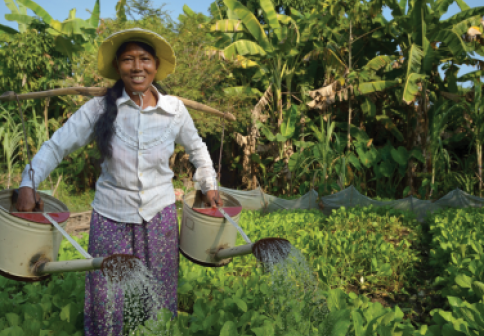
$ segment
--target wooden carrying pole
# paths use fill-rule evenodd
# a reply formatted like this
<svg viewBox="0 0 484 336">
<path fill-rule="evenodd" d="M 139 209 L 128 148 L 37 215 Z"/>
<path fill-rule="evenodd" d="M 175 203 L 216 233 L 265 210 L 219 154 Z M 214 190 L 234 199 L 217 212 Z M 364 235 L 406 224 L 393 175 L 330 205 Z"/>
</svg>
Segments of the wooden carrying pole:
<svg viewBox="0 0 484 336">
<path fill-rule="evenodd" d="M 45 91 L 35 92 L 23 94 L 19 94 L 18 97 L 21 100 L 35 99 L 59 96 L 71 95 L 94 96 L 103 96 L 106 92 L 107 88 L 99 87 L 72 87 L 68 88 L 62 88 Z M 201 103 L 186 99 L 181 97 L 176 97 L 184 103 L 186 107 L 223 118 L 229 121 L 236 121 L 236 117 L 230 113 L 224 113 Z M 16 100 L 15 92 L 10 91 L 3 93 L 0 97 L 0 101 L 12 101 Z"/>
</svg>

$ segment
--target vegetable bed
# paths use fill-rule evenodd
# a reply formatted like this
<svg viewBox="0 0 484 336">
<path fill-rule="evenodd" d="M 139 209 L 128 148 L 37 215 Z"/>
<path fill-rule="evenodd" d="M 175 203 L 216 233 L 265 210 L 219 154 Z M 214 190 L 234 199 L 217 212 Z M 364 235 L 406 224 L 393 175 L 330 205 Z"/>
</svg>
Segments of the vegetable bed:
<svg viewBox="0 0 484 336">
<path fill-rule="evenodd" d="M 448 335 L 477 335 L 484 332 L 482 324 L 484 287 L 483 282 L 484 267 L 482 227 L 484 211 L 473 209 L 441 211 L 429 217 L 426 225 L 422 227 L 411 214 L 392 209 L 367 207 L 348 209 L 341 208 L 328 217 L 315 210 L 282 211 L 264 215 L 257 212 L 243 211 L 240 224 L 252 241 L 271 236 L 286 238 L 303 253 L 318 284 L 317 293 L 303 296 L 298 299 L 284 301 L 284 293 L 275 293 L 269 277 L 250 255 L 236 258 L 224 268 L 206 268 L 193 264 L 180 255 L 179 300 L 179 316 L 168 323 L 146 321 L 143 335 L 242 335 L 253 336 L 288 335 L 445 335 L 448 329 Z M 0 336 L 17 335 L 83 335 L 84 273 L 71 273 L 51 277 L 51 280 L 30 284 L 16 282 L 0 277 Z M 421 306 L 430 295 L 441 295 L 446 303 L 431 312 L 425 311 L 426 320 L 415 319 L 417 308 L 416 302 Z M 65 240 L 61 244 L 59 260 L 82 258 Z M 429 282 L 422 278 L 421 269 L 435 269 L 435 278 Z M 78 241 L 87 249 L 88 236 L 84 235 Z M 421 289 L 427 296 L 412 300 Z M 160 311 L 160 316 L 169 321 L 168 311 Z M 424 247 L 430 248 L 430 254 L 425 257 Z M 284 307 L 276 306 L 276 302 L 284 302 Z M 239 236 L 237 244 L 245 243 Z M 315 303 L 315 297 L 325 298 Z"/>
</svg>

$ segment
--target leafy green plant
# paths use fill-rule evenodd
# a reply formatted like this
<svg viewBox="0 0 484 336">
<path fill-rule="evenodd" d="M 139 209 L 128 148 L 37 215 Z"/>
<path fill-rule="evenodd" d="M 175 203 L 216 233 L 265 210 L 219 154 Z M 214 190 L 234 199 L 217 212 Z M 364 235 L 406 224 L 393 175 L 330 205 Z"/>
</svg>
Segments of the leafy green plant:
<svg viewBox="0 0 484 336">
<path fill-rule="evenodd" d="M 0 127 L 0 139 L 2 142 L 2 144 L 8 175 L 6 188 L 9 189 L 11 185 L 11 179 L 15 165 L 15 161 L 18 156 L 17 149 L 20 147 L 23 134 L 21 129 L 21 125 L 15 122 L 8 112 L 2 107 L 1 109 L 0 118 L 4 119 L 3 126 Z"/>
<path fill-rule="evenodd" d="M 475 281 L 484 282 L 484 242 L 482 235 L 484 228 L 482 224 L 484 216 L 482 209 L 469 208 L 467 209 L 451 209 L 439 211 L 429 216 L 428 221 L 430 225 L 429 232 L 432 236 L 430 255 L 430 264 L 437 268 L 439 275 L 435 280 L 435 284 L 440 290 L 444 296 L 455 296 L 473 303 L 477 302 L 480 298 L 473 290 L 471 284 Z"/>
<path fill-rule="evenodd" d="M 289 164 L 289 169 L 300 172 L 296 176 L 300 177 L 304 174 L 311 173 L 313 180 L 318 176 L 319 184 L 319 193 L 323 195 L 330 193 L 332 189 L 341 190 L 345 188 L 345 175 L 346 165 L 342 147 L 338 135 L 334 133 L 336 123 L 331 121 L 331 115 L 327 115 L 326 117 L 320 116 L 319 121 L 319 126 L 312 123 L 308 123 L 316 142 L 306 142 L 300 143 L 302 150 L 291 157 Z M 339 176 L 338 184 L 327 183 L 333 179 L 333 171 Z M 328 119 L 325 125 L 325 118 Z M 332 143 L 334 138 L 334 145 Z"/>
</svg>

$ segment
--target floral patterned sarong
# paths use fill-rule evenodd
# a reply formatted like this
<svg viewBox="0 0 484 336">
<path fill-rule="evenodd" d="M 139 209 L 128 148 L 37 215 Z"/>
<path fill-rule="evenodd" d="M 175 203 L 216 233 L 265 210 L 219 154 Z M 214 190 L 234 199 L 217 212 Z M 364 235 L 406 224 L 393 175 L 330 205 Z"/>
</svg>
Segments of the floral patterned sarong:
<svg viewBox="0 0 484 336">
<path fill-rule="evenodd" d="M 176 317 L 177 311 L 177 293 L 179 258 L 178 248 L 179 248 L 177 215 L 175 204 L 165 207 L 149 222 L 144 221 L 140 224 L 121 223 L 102 216 L 94 210 L 91 219 L 88 251 L 94 257 L 105 257 L 115 254 L 133 254 L 140 259 L 151 272 L 157 281 L 163 283 L 164 292 L 157 293 L 163 307 L 168 308 Z M 123 299 L 120 295 L 116 295 L 111 326 L 108 320 L 107 303 L 107 283 L 100 270 L 86 272 L 84 322 L 86 336 L 103 336 L 111 334 L 115 336 L 122 335 L 123 327 Z"/>
</svg>

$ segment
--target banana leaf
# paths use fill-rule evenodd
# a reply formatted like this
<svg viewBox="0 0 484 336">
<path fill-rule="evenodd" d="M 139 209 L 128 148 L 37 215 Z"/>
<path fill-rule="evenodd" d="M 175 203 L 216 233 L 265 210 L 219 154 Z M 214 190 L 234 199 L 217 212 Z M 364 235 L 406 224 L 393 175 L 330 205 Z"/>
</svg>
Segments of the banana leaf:
<svg viewBox="0 0 484 336">
<path fill-rule="evenodd" d="M 416 96 L 420 91 L 420 89 L 418 85 L 418 82 L 423 80 L 427 77 L 425 75 L 416 73 L 412 73 L 407 77 L 404 85 L 403 98 L 402 98 L 404 102 L 408 105 L 412 103 L 415 100 Z"/>
<path fill-rule="evenodd" d="M 100 16 L 100 0 L 96 0 L 95 6 L 94 7 L 90 18 L 88 21 L 88 22 L 92 28 L 93 27 L 97 28 L 99 24 Z"/>
<path fill-rule="evenodd" d="M 454 15 L 448 19 L 441 21 L 442 26 L 451 26 L 462 22 L 467 20 L 472 17 L 482 17 L 484 14 L 484 6 L 480 6 L 482 7 L 477 7 L 471 8 L 467 10 L 464 10 Z"/>
<path fill-rule="evenodd" d="M 470 8 L 465 2 L 464 0 L 455 0 L 456 4 L 458 5 L 461 10 L 462 11 L 469 10 Z"/>
<path fill-rule="evenodd" d="M 380 80 L 381 81 L 365 82 L 357 84 L 354 88 L 355 95 L 363 95 L 375 92 L 383 91 L 387 89 L 388 88 L 396 86 L 400 84 L 400 80 L 394 80 L 390 81 Z"/>
<path fill-rule="evenodd" d="M 189 6 L 185 4 L 183 7 L 183 11 L 186 16 L 193 18 L 197 16 L 197 15 Z"/>
<path fill-rule="evenodd" d="M 435 11 L 437 11 L 438 12 L 440 17 L 446 13 L 447 13 L 448 9 L 448 7 L 455 1 L 453 0 L 438 0 L 435 4 Z"/>
<path fill-rule="evenodd" d="M 237 55 L 235 63 L 237 64 L 237 66 L 243 69 L 253 68 L 256 67 L 260 67 L 260 64 L 243 56 L 239 55 Z"/>
<path fill-rule="evenodd" d="M 246 40 L 240 40 L 233 43 L 224 49 L 224 54 L 227 59 L 231 59 L 236 58 L 237 55 L 246 56 L 246 55 L 257 56 L 265 56 L 266 54 L 265 50 L 258 44 L 254 42 Z"/>
<path fill-rule="evenodd" d="M 279 23 L 278 16 L 278 15 L 275 9 L 274 5 L 271 0 L 260 0 L 260 5 L 265 18 L 266 22 L 269 26 L 274 31 L 280 41 L 281 38 L 280 33 L 280 29 L 281 27 Z"/>
<path fill-rule="evenodd" d="M 5 14 L 5 19 L 9 21 L 15 21 L 19 23 L 19 25 L 22 24 L 27 26 L 27 25 L 31 24 L 34 19 L 34 18 L 28 15 L 20 14 L 16 13 L 14 13 L 9 14 Z"/>
<path fill-rule="evenodd" d="M 53 19 L 48 12 L 39 5 L 38 4 L 31 0 L 16 0 L 31 10 L 46 23 L 49 24 Z"/>
<path fill-rule="evenodd" d="M 13 13 L 19 13 L 19 9 L 16 4 L 15 1 L 11 0 L 4 0 L 5 3 L 7 7 Z M 25 13 L 20 13 L 23 14 L 27 14 Z"/>
<path fill-rule="evenodd" d="M 0 24 L 0 31 L 5 33 L 11 35 L 19 33 L 20 32 L 8 26 L 6 26 L 2 24 Z"/>
<path fill-rule="evenodd" d="M 210 31 L 213 32 L 234 33 L 248 32 L 248 31 L 244 26 L 241 20 L 220 20 L 211 26 Z"/>
<path fill-rule="evenodd" d="M 376 107 L 373 103 L 369 98 L 365 97 L 363 102 L 360 106 L 364 114 L 370 117 L 370 118 L 374 118 L 376 114 Z"/>
<path fill-rule="evenodd" d="M 4 0 L 6 5 L 10 10 L 12 14 L 16 14 L 27 15 L 27 9 L 23 4 L 19 3 L 17 8 L 15 1 L 11 0 Z M 18 25 L 20 34 L 26 31 L 27 29 L 27 25 L 19 22 Z"/>
<path fill-rule="evenodd" d="M 473 42 L 467 42 L 462 39 L 462 36 L 467 32 L 468 26 L 471 22 L 466 21 L 458 24 L 451 25 L 446 28 L 439 29 L 431 38 L 431 40 L 441 42 L 447 47 L 458 62 L 463 61 L 466 57 L 468 52 L 474 51 L 476 44 Z M 470 21 L 475 21 L 473 20 L 467 20 Z"/>
<path fill-rule="evenodd" d="M 424 55 L 424 53 L 421 48 L 417 45 L 416 44 L 412 44 L 408 53 L 408 59 L 406 77 L 407 78 L 412 74 L 416 73 L 417 74 L 421 73 L 421 69 L 422 59 Z"/>
<path fill-rule="evenodd" d="M 281 125 L 281 133 L 284 137 L 289 138 L 290 138 L 294 135 L 296 127 L 298 112 L 295 106 L 294 105 L 288 110 L 287 110 L 285 114 L 283 123 Z"/>
<path fill-rule="evenodd" d="M 395 60 L 395 56 L 388 56 L 384 55 L 382 56 L 378 56 L 369 61 L 363 68 L 364 69 L 372 70 L 376 72 L 380 70 L 390 64 Z"/>
<path fill-rule="evenodd" d="M 126 0 L 119 0 L 117 4 L 116 5 L 116 19 L 122 22 L 126 22 L 127 20 L 125 9 L 126 4 Z"/>
<path fill-rule="evenodd" d="M 392 133 L 397 139 L 399 141 L 403 141 L 404 139 L 403 135 L 401 133 L 391 119 L 386 115 L 380 115 L 375 118 L 380 122 L 384 124 L 385 129 Z"/>
<path fill-rule="evenodd" d="M 222 20 L 223 19 L 222 14 L 218 5 L 217 6 L 217 2 L 213 2 L 210 6 L 210 10 L 211 14 L 212 15 L 214 19 L 218 20 Z"/>
<path fill-rule="evenodd" d="M 224 93 L 228 95 L 240 95 L 255 96 L 260 97 L 263 95 L 262 94 L 257 88 L 253 88 L 245 86 L 240 86 L 238 87 L 232 87 L 224 88 Z"/>
<path fill-rule="evenodd" d="M 257 18 L 256 18 L 252 12 L 248 10 L 245 6 L 236 0 L 224 0 L 225 5 L 237 15 L 242 21 L 247 29 L 258 43 L 263 50 L 272 52 L 273 48 L 265 32 Z"/>
<path fill-rule="evenodd" d="M 257 126 L 265 137 L 266 137 L 266 139 L 272 142 L 273 141 L 275 141 L 276 137 L 269 129 L 267 126 L 259 122 L 257 122 Z"/>
</svg>

